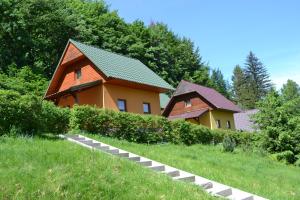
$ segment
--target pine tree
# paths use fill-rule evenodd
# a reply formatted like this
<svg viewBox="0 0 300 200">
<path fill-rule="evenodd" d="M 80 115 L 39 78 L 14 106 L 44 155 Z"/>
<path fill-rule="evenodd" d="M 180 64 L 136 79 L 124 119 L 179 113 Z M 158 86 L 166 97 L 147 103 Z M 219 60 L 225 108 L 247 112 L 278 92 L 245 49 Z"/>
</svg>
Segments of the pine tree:
<svg viewBox="0 0 300 200">
<path fill-rule="evenodd" d="M 298 84 L 294 81 L 292 80 L 288 80 L 286 84 L 284 84 L 281 90 L 281 92 L 283 96 L 283 98 L 287 101 L 295 99 L 300 97 L 300 88 Z"/>
<path fill-rule="evenodd" d="M 212 87 L 222 94 L 226 97 L 229 98 L 230 96 L 228 90 L 228 86 L 221 71 L 219 70 L 221 69 L 213 69 L 212 72 L 211 77 L 211 81 Z"/>
<path fill-rule="evenodd" d="M 268 91 L 270 91 L 272 85 L 271 84 L 267 70 L 260 60 L 250 51 L 249 55 L 247 57 L 245 65 L 244 72 L 247 83 L 249 83 L 248 88 L 250 93 L 249 96 L 254 97 L 254 102 L 249 104 L 249 108 L 255 108 L 255 104 L 260 100 L 267 95 Z"/>
<path fill-rule="evenodd" d="M 236 65 L 233 72 L 232 81 L 232 87 L 233 99 L 240 107 L 245 108 L 249 108 L 253 107 L 251 105 L 255 104 L 254 97 L 253 99 L 253 94 L 250 89 L 249 84 L 246 79 L 246 78 L 245 74 L 242 68 L 238 65 Z"/>
</svg>

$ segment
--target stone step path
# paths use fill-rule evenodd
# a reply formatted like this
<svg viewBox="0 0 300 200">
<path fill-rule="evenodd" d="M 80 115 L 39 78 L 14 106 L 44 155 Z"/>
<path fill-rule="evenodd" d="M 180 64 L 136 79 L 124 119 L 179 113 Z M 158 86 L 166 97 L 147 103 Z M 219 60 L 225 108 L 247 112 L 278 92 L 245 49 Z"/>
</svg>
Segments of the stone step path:
<svg viewBox="0 0 300 200">
<path fill-rule="evenodd" d="M 264 198 L 253 194 L 248 193 L 232 187 L 207 179 L 197 175 L 192 174 L 182 170 L 166 165 L 155 161 L 132 153 L 92 139 L 81 135 L 60 135 L 61 138 L 65 138 L 69 141 L 73 142 L 85 147 L 96 150 L 99 150 L 106 153 L 121 157 L 137 163 L 143 166 L 153 170 L 160 173 L 163 173 L 169 176 L 174 180 L 190 182 L 195 184 L 201 187 L 206 191 L 211 194 L 215 196 L 221 197 L 233 200 L 268 200 Z"/>
</svg>

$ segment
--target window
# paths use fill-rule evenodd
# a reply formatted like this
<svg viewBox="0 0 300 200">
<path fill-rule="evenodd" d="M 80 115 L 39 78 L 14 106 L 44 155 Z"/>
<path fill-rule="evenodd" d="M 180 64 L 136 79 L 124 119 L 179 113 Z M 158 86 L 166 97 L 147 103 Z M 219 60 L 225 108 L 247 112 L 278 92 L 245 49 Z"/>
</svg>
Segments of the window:
<svg viewBox="0 0 300 200">
<path fill-rule="evenodd" d="M 221 121 L 220 120 L 216 120 L 216 122 L 217 128 L 221 128 Z"/>
<path fill-rule="evenodd" d="M 124 112 L 128 111 L 127 110 L 126 105 L 126 100 L 122 99 L 118 99 L 118 107 L 119 111 Z"/>
<path fill-rule="evenodd" d="M 76 79 L 80 79 L 82 74 L 81 73 L 81 69 L 78 69 L 75 71 Z"/>
<path fill-rule="evenodd" d="M 143 110 L 144 114 L 150 114 L 151 112 L 150 103 L 143 103 Z"/>
<path fill-rule="evenodd" d="M 185 101 L 185 107 L 191 107 L 191 103 L 190 99 L 186 100 Z"/>
<path fill-rule="evenodd" d="M 228 129 L 231 129 L 231 125 L 230 121 L 226 121 L 228 122 L 226 124 Z"/>
</svg>

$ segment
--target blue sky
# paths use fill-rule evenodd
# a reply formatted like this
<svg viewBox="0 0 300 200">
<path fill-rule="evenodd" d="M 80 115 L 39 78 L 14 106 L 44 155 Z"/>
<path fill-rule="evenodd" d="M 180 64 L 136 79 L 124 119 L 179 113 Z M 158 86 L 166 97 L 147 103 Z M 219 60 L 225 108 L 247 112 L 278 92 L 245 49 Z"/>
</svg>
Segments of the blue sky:
<svg viewBox="0 0 300 200">
<path fill-rule="evenodd" d="M 233 68 L 237 64 L 243 65 L 246 57 L 250 50 L 256 54 L 266 66 L 271 76 L 272 81 L 279 87 L 288 79 L 294 80 L 300 84 L 300 1 L 294 0 L 207 0 L 115 0 L 106 0 L 112 10 L 118 10 L 119 15 L 129 23 L 137 19 L 144 21 L 148 25 L 151 21 L 162 22 L 168 25 L 171 30 L 181 36 L 185 36 L 191 39 L 200 50 L 200 53 L 204 61 L 208 62 L 212 68 L 220 68 L 227 79 L 231 77 Z"/>
</svg>

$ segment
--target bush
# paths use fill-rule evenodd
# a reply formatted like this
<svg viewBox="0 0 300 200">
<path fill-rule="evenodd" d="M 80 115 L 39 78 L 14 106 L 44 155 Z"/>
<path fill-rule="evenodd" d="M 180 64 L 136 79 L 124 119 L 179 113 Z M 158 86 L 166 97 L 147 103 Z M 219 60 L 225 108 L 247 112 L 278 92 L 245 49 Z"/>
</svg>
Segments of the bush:
<svg viewBox="0 0 300 200">
<path fill-rule="evenodd" d="M 28 134 L 32 135 L 38 131 L 40 127 L 40 120 L 39 115 L 42 109 L 42 104 L 38 97 L 31 95 L 21 95 L 17 92 L 12 91 L 8 90 L 0 90 L 0 113 L 1 117 L 0 122 L 0 130 L 2 134 L 10 132 L 11 128 L 17 129 L 24 134 Z"/>
<path fill-rule="evenodd" d="M 236 143 L 234 138 L 229 135 L 226 135 L 223 140 L 222 145 L 223 143 L 223 150 L 226 152 L 233 152 L 236 146 Z"/>
<path fill-rule="evenodd" d="M 67 133 L 68 129 L 70 114 L 70 110 L 67 108 L 62 108 L 55 106 L 53 102 L 46 101 L 42 101 L 42 111 L 40 114 L 40 132 L 44 132 L 59 134 Z"/>
<path fill-rule="evenodd" d="M 42 101 L 41 98 L 34 95 L 21 95 L 17 92 L 8 90 L 0 90 L 0 134 L 21 134 L 34 135 L 39 134 L 43 132 L 60 133 L 66 133 L 69 122 L 69 110 L 56 107 L 53 103 Z"/>
<path fill-rule="evenodd" d="M 91 133 L 99 134 L 140 143 L 151 143 L 170 142 L 175 144 L 182 143 L 189 145 L 198 143 L 205 144 L 214 144 L 222 142 L 226 134 L 234 138 L 237 144 L 247 143 L 253 140 L 253 134 L 234 132 L 235 131 L 219 130 L 210 130 L 209 128 L 199 125 L 193 124 L 184 120 L 178 120 L 170 121 L 165 117 L 149 115 L 142 115 L 124 112 L 116 112 L 111 110 L 107 110 L 89 106 L 75 106 L 71 109 L 70 128 L 74 130 L 79 130 Z"/>
<path fill-rule="evenodd" d="M 286 163 L 287 164 L 291 164 L 295 163 L 296 159 L 296 157 L 292 151 L 283 151 L 285 152 L 281 152 L 276 154 L 275 155 L 278 161 L 282 161 Z"/>
<path fill-rule="evenodd" d="M 209 129 L 203 126 L 198 125 L 194 124 L 192 124 L 191 134 L 195 137 L 194 143 L 208 144 L 212 143 L 213 139 L 213 132 Z"/>
</svg>

